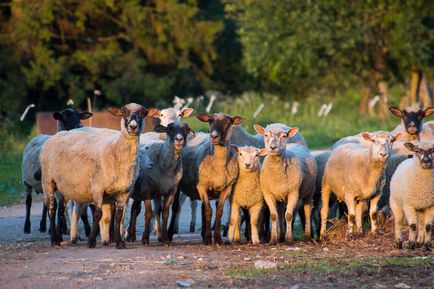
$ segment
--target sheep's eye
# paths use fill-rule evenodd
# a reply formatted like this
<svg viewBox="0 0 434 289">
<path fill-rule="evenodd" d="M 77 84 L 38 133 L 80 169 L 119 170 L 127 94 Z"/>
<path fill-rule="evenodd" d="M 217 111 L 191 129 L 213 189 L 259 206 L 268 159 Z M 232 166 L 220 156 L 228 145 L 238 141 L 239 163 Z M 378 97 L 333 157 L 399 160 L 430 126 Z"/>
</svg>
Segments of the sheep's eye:
<svg viewBox="0 0 434 289">
<path fill-rule="evenodd" d="M 160 117 L 164 117 L 164 115 L 162 114 L 160 114 Z"/>
<path fill-rule="evenodd" d="M 258 157 L 260 155 L 257 153 L 256 152 L 255 157 Z"/>
<path fill-rule="evenodd" d="M 240 151 L 239 156 L 242 156 L 242 153 Z"/>
<path fill-rule="evenodd" d="M 180 113 L 179 115 L 180 119 L 182 117 L 182 113 Z"/>
</svg>

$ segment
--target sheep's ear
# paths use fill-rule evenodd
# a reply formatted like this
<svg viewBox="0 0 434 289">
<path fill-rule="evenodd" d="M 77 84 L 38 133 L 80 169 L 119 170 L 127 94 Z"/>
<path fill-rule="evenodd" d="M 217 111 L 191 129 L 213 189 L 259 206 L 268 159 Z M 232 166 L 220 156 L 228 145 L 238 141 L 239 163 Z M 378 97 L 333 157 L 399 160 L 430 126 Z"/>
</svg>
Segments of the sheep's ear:
<svg viewBox="0 0 434 289">
<path fill-rule="evenodd" d="M 401 141 L 403 137 L 403 134 L 401 133 L 396 134 L 393 138 L 392 141 L 392 142 L 399 141 Z"/>
<path fill-rule="evenodd" d="M 166 133 L 168 132 L 168 128 L 162 125 L 159 124 L 154 127 L 154 131 L 161 133 Z"/>
<path fill-rule="evenodd" d="M 406 142 L 405 144 L 404 142 L 404 146 L 409 150 L 415 152 L 417 148 L 415 145 L 410 142 Z"/>
<path fill-rule="evenodd" d="M 243 118 L 239 116 L 235 116 L 233 119 L 233 125 L 238 125 L 242 123 L 243 119 Z"/>
<path fill-rule="evenodd" d="M 424 117 L 428 117 L 429 116 L 433 113 L 434 113 L 434 107 L 429 107 L 425 109 L 424 113 Z"/>
<path fill-rule="evenodd" d="M 258 152 L 259 156 L 266 156 L 268 152 L 267 151 L 266 149 L 260 149 Z"/>
<path fill-rule="evenodd" d="M 160 110 L 156 108 L 148 108 L 146 111 L 144 116 L 142 117 L 147 116 L 156 116 L 158 117 L 160 113 Z"/>
<path fill-rule="evenodd" d="M 193 111 L 193 108 L 184 108 L 181 113 L 181 117 L 186 118 L 184 117 L 188 117 Z"/>
<path fill-rule="evenodd" d="M 54 112 L 52 115 L 54 119 L 61 121 L 63 121 L 63 117 L 61 113 L 59 112 Z"/>
<path fill-rule="evenodd" d="M 210 118 L 211 117 L 206 114 L 197 114 L 196 116 L 200 121 L 204 122 L 208 122 Z"/>
<path fill-rule="evenodd" d="M 287 133 L 287 137 L 290 138 L 288 137 L 292 137 L 300 130 L 296 127 L 294 127 L 290 129 L 289 130 Z"/>
<path fill-rule="evenodd" d="M 122 116 L 123 114 L 122 110 L 118 107 L 110 107 L 106 109 L 113 115 L 116 116 Z"/>
<path fill-rule="evenodd" d="M 230 147 L 233 152 L 238 153 L 239 153 L 239 149 L 238 146 L 231 144 Z"/>
<path fill-rule="evenodd" d="M 362 132 L 361 135 L 365 140 L 370 141 L 374 141 L 374 140 L 370 133 L 366 132 Z"/>
<path fill-rule="evenodd" d="M 261 135 L 264 136 L 265 134 L 265 129 L 261 126 L 258 124 L 254 124 L 254 126 L 253 126 L 256 132 Z"/>
<path fill-rule="evenodd" d="M 396 116 L 400 117 L 400 118 L 402 117 L 402 113 L 400 109 L 397 107 L 389 107 L 389 111 Z"/>
<path fill-rule="evenodd" d="M 90 118 L 93 114 L 90 112 L 81 112 L 80 115 L 80 119 L 82 119 L 82 120 Z"/>
<path fill-rule="evenodd" d="M 189 128 L 188 134 L 189 134 L 193 137 L 195 137 L 195 132 L 191 129 Z"/>
</svg>

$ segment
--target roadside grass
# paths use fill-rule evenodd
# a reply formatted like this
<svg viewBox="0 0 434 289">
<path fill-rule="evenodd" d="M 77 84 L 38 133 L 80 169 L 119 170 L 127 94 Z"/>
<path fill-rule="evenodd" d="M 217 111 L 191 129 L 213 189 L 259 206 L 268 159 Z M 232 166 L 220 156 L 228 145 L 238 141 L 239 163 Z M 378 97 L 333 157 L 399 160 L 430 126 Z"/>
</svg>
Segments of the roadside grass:
<svg viewBox="0 0 434 289">
<path fill-rule="evenodd" d="M 0 206 L 15 204 L 20 202 L 25 196 L 24 189 L 23 185 L 21 181 L 21 165 L 22 155 L 20 154 L 15 153 L 11 154 L 0 154 L 1 161 L 0 164 Z"/>
</svg>

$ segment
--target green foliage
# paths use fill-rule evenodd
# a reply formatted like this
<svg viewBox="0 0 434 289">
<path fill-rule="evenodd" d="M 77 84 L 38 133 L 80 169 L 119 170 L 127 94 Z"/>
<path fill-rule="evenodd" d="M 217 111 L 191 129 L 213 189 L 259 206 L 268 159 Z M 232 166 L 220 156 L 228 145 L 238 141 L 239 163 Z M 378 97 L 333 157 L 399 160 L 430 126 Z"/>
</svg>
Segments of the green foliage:
<svg viewBox="0 0 434 289">
<path fill-rule="evenodd" d="M 15 154 L 10 154 L 0 153 L 0 157 L 2 160 L 0 163 L 0 206 L 8 205 L 20 202 L 20 201 L 25 195 L 23 192 L 23 185 L 21 181 L 21 165 L 22 155 L 14 153 Z"/>
</svg>

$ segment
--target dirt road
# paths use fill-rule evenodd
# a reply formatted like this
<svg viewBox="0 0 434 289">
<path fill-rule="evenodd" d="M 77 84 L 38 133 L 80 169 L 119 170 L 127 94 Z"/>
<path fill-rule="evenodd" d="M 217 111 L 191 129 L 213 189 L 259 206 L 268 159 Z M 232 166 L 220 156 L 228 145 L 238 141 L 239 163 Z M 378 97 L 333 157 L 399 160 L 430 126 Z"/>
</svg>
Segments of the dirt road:
<svg viewBox="0 0 434 289">
<path fill-rule="evenodd" d="M 413 252 L 395 250 L 392 246 L 393 241 L 390 232 L 374 238 L 367 236 L 358 240 L 349 242 L 340 240 L 323 244 L 298 241 L 291 245 L 270 246 L 266 245 L 254 246 L 246 245 L 202 246 L 199 234 L 185 233 L 189 228 L 188 206 L 185 206 L 181 224 L 181 235 L 176 237 L 171 247 L 161 245 L 153 238 L 149 247 L 144 247 L 139 244 L 128 244 L 128 249 L 118 250 L 112 245 L 103 248 L 99 243 L 95 249 L 87 249 L 85 240 L 74 246 L 65 243 L 62 247 L 50 247 L 48 234 L 37 232 L 41 207 L 41 203 L 36 203 L 33 208 L 32 223 L 32 234 L 28 235 L 22 233 L 24 218 L 24 205 L 0 208 L 0 288 L 176 288 L 181 286 L 196 288 L 235 288 L 240 287 L 251 288 L 255 287 L 262 288 L 434 288 L 434 254 L 417 250 Z M 277 268 L 265 269 L 257 269 L 254 264 L 258 261 L 270 261 L 269 265 Z M 142 217 L 137 231 L 139 240 L 143 229 Z"/>
</svg>

